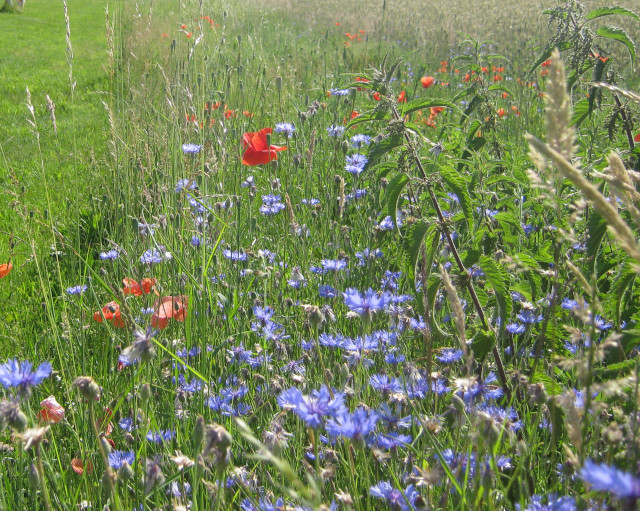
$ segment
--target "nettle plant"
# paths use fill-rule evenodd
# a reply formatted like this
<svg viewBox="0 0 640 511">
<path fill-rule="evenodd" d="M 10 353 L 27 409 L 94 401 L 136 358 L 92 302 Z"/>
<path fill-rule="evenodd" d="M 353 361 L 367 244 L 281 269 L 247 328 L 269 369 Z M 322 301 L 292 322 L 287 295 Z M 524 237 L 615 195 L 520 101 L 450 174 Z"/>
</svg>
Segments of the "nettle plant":
<svg viewBox="0 0 640 511">
<path fill-rule="evenodd" d="M 607 85 L 614 86 L 621 82 L 621 77 L 614 67 L 614 54 L 603 44 L 610 40 L 619 43 L 627 50 L 633 68 L 636 60 L 636 44 L 623 28 L 607 24 L 596 25 L 601 21 L 612 16 L 624 16 L 640 23 L 640 15 L 626 8 L 618 6 L 607 6 L 599 7 L 587 12 L 583 4 L 575 0 L 567 0 L 564 5 L 543 11 L 549 18 L 549 26 L 555 26 L 555 32 L 546 45 L 544 50 L 532 66 L 529 73 L 530 77 L 541 65 L 549 63 L 549 58 L 556 47 L 561 51 L 567 68 L 567 88 L 580 98 L 574 103 L 571 124 L 579 127 L 584 121 L 592 116 L 594 110 L 604 108 L 609 109 L 604 123 L 607 129 L 609 142 L 613 143 L 619 130 L 624 133 L 625 145 L 635 159 L 636 169 L 640 159 L 640 147 L 635 147 L 633 132 L 638 116 L 638 106 Z M 606 100 L 605 93 L 610 94 L 612 102 Z M 580 82 L 589 77 L 583 87 Z"/>
</svg>

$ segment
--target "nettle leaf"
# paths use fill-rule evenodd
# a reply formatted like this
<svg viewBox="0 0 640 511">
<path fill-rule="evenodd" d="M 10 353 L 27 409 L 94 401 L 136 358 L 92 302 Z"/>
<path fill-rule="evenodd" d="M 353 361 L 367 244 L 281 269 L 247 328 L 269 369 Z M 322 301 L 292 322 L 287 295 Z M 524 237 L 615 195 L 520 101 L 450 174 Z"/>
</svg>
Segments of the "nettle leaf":
<svg viewBox="0 0 640 511">
<path fill-rule="evenodd" d="M 502 328 L 503 328 L 511 314 L 513 308 L 511 295 L 509 293 L 509 279 L 508 275 L 502 266 L 496 260 L 484 255 L 480 257 L 479 265 L 483 272 L 488 283 L 493 287 L 498 305 Z"/>
<path fill-rule="evenodd" d="M 593 211 L 589 217 L 587 224 L 586 254 L 588 262 L 588 271 L 586 277 L 593 275 L 596 265 L 596 258 L 604 237 L 607 231 L 607 222 L 597 211 Z"/>
<path fill-rule="evenodd" d="M 529 70 L 526 77 L 530 77 L 542 63 L 549 59 L 555 48 L 555 46 L 549 47 L 551 48 L 546 48 L 539 56 Z M 562 44 L 558 48 L 561 52 L 565 50 L 569 49 L 573 46 L 572 42 L 567 41 Z"/>
<path fill-rule="evenodd" d="M 513 226 L 521 233 L 523 232 L 518 219 L 516 216 L 508 212 L 498 212 L 494 217 L 495 220 L 502 224 L 505 223 Z"/>
<path fill-rule="evenodd" d="M 404 141 L 403 135 L 397 133 L 396 135 L 390 136 L 371 146 L 368 155 L 368 160 L 364 168 L 366 170 L 373 166 L 380 158 L 390 151 L 399 146 L 403 145 Z"/>
<path fill-rule="evenodd" d="M 429 237 L 437 234 L 437 230 L 434 222 L 428 222 L 424 220 L 419 220 L 407 228 L 404 239 L 405 257 L 405 264 L 408 275 L 413 278 L 415 274 L 415 269 L 420 252 L 421 247 L 424 240 L 429 232 Z"/>
<path fill-rule="evenodd" d="M 508 96 L 513 96 L 513 94 L 511 90 L 505 86 L 501 84 L 493 84 L 488 87 L 489 92 L 490 91 L 500 91 L 505 92 L 510 95 Z"/>
<path fill-rule="evenodd" d="M 632 17 L 638 21 L 640 21 L 640 17 L 634 12 L 626 8 L 619 6 L 610 6 L 608 7 L 604 6 L 591 10 L 586 16 L 586 20 L 588 21 L 602 17 L 612 15 L 624 15 Z"/>
<path fill-rule="evenodd" d="M 605 25 L 598 28 L 595 35 L 602 37 L 618 41 L 626 46 L 633 62 L 635 59 L 636 54 L 635 49 L 635 45 L 625 30 L 621 28 L 612 26 Z"/>
<path fill-rule="evenodd" d="M 592 111 L 589 99 L 585 98 L 580 100 L 573 105 L 571 118 L 570 125 L 574 125 L 579 127 L 581 123 L 589 117 Z"/>
<path fill-rule="evenodd" d="M 407 103 L 402 110 L 401 116 L 404 116 L 414 112 L 420 110 L 427 108 L 436 107 L 444 107 L 459 111 L 459 108 L 455 104 L 445 100 L 437 98 L 418 98 L 420 99 L 413 100 Z"/>
<path fill-rule="evenodd" d="M 384 110 L 375 110 L 370 112 L 364 113 L 359 115 L 353 119 L 346 125 L 345 129 L 347 130 L 353 126 L 360 123 L 365 122 L 388 120 L 390 116 L 388 112 Z"/>
<path fill-rule="evenodd" d="M 476 134 L 481 127 L 482 126 L 482 122 L 478 119 L 474 119 L 469 125 L 466 136 L 467 144 L 470 144 L 476 137 L 477 139 Z"/>
<path fill-rule="evenodd" d="M 635 329 L 625 330 L 622 333 L 622 337 L 620 343 L 623 349 L 626 354 L 630 353 L 632 350 L 640 345 L 640 327 Z"/>
<path fill-rule="evenodd" d="M 491 351 L 494 346 L 496 342 L 496 337 L 495 333 L 483 330 L 481 330 L 474 336 L 471 345 L 474 357 L 477 359 L 482 359 Z"/>
<path fill-rule="evenodd" d="M 387 214 L 393 219 L 395 219 L 396 215 L 398 200 L 403 189 L 409 182 L 409 178 L 404 174 L 396 174 L 389 182 L 385 190 L 385 198 L 387 210 Z"/>
<path fill-rule="evenodd" d="M 467 183 L 460 173 L 450 167 L 442 166 L 439 170 L 439 174 L 442 180 L 453 193 L 457 195 L 461 209 L 463 213 L 468 226 L 471 226 L 473 217 L 471 199 L 467 187 Z"/>
<path fill-rule="evenodd" d="M 486 101 L 483 96 L 476 94 L 469 103 L 467 107 L 463 113 L 463 116 L 461 120 L 461 123 L 465 122 L 468 119 L 470 114 L 481 104 Z"/>
</svg>

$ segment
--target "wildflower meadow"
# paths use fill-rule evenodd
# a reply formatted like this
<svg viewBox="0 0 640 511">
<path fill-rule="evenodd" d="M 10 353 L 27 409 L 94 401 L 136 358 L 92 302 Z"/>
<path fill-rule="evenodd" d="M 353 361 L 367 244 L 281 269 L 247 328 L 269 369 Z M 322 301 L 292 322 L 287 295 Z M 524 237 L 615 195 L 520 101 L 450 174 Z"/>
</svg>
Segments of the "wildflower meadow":
<svg viewBox="0 0 640 511">
<path fill-rule="evenodd" d="M 640 144 L 639 4 L 632 0 L 613 5 L 577 0 L 531 2 L 418 0 L 137 1 L 13 0 L 0 7 L 0 414 L 0 510 L 204 510 L 634 510 L 640 500 Z"/>
</svg>

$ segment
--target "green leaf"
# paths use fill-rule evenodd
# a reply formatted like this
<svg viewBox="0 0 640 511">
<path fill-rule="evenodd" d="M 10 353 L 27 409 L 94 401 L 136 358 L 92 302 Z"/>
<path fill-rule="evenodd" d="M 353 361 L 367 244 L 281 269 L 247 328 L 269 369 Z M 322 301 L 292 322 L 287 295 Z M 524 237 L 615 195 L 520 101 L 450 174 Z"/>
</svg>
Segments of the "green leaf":
<svg viewBox="0 0 640 511">
<path fill-rule="evenodd" d="M 626 31 L 621 28 L 605 25 L 598 28 L 595 35 L 602 37 L 618 41 L 625 45 L 627 48 L 631 57 L 632 61 L 635 61 L 636 52 L 635 51 L 635 45 L 629 36 Z"/>
<path fill-rule="evenodd" d="M 572 114 L 570 125 L 574 125 L 578 126 L 588 117 L 589 117 L 592 111 L 590 104 L 589 99 L 585 98 L 580 100 L 573 105 Z"/>
<path fill-rule="evenodd" d="M 630 10 L 620 6 L 612 6 L 608 7 L 604 6 L 591 10 L 586 16 L 586 20 L 589 21 L 605 16 L 614 15 L 623 15 L 630 16 L 640 22 L 640 17 L 634 12 Z"/>
<path fill-rule="evenodd" d="M 542 383 L 544 386 L 546 391 L 549 396 L 554 396 L 562 394 L 564 392 L 564 388 L 550 377 L 550 376 L 542 372 L 538 371 L 531 376 L 531 383 Z"/>
<path fill-rule="evenodd" d="M 457 195 L 462 212 L 468 225 L 471 226 L 473 217 L 471 201 L 467 188 L 466 182 L 459 172 L 447 166 L 442 166 L 439 170 L 439 174 L 441 178 L 451 191 Z"/>
<path fill-rule="evenodd" d="M 489 92 L 490 91 L 497 91 L 508 92 L 506 93 L 510 95 L 508 96 L 513 96 L 513 94 L 511 90 L 505 86 L 501 84 L 493 84 L 488 87 Z"/>
<path fill-rule="evenodd" d="M 465 122 L 473 111 L 477 107 L 485 101 L 484 97 L 480 95 L 475 95 L 469 103 L 467 107 L 463 113 L 463 117 L 460 122 Z"/>
<path fill-rule="evenodd" d="M 555 46 L 551 46 L 553 47 L 546 48 L 539 56 L 527 73 L 527 77 L 530 77 L 542 63 L 549 59 L 555 48 Z M 559 50 L 562 51 L 569 49 L 573 46 L 572 42 L 567 41 L 560 45 L 559 46 Z"/>
<path fill-rule="evenodd" d="M 476 134 L 481 127 L 482 126 L 482 122 L 478 119 L 474 119 L 469 125 L 466 136 L 467 144 L 470 144 L 476 137 L 477 139 Z"/>
<path fill-rule="evenodd" d="M 587 227 L 586 253 L 588 264 L 588 271 L 584 274 L 587 279 L 594 273 L 596 265 L 596 258 L 603 239 L 607 231 L 607 221 L 597 212 L 593 210 L 587 221 Z"/>
<path fill-rule="evenodd" d="M 365 122 L 379 121 L 384 120 L 388 120 L 390 117 L 388 112 L 383 110 L 375 110 L 370 112 L 364 113 L 359 115 L 353 119 L 346 125 L 345 130 L 347 130 L 353 126 L 360 123 Z"/>
<path fill-rule="evenodd" d="M 372 166 L 385 154 L 395 148 L 401 146 L 404 142 L 403 134 L 395 134 L 397 135 L 390 136 L 371 146 L 368 155 L 368 160 L 364 168 L 365 171 Z"/>
<path fill-rule="evenodd" d="M 387 209 L 387 213 L 392 219 L 396 219 L 396 214 L 398 199 L 404 188 L 409 182 L 409 178 L 404 174 L 396 174 L 389 182 L 385 190 L 385 197 Z"/>
<path fill-rule="evenodd" d="M 512 311 L 512 299 L 509 293 L 509 279 L 507 273 L 499 263 L 490 257 L 484 255 L 480 257 L 479 265 L 483 272 L 488 283 L 493 287 L 498 305 L 502 328 L 503 328 L 510 316 Z"/>
<path fill-rule="evenodd" d="M 415 269 L 423 241 L 428 232 L 432 233 L 437 232 L 436 230 L 435 223 L 421 220 L 408 227 L 404 238 L 405 256 L 405 263 L 407 271 L 410 277 L 415 276 Z"/>
<path fill-rule="evenodd" d="M 492 349 L 496 342 L 496 338 L 495 333 L 490 332 L 483 330 L 481 330 L 474 336 L 471 345 L 474 357 L 479 360 L 483 359 Z"/>
<path fill-rule="evenodd" d="M 418 98 L 420 99 L 413 100 L 407 103 L 402 110 L 401 117 L 407 115 L 413 112 L 427 108 L 436 107 L 443 107 L 450 108 L 456 110 L 460 110 L 455 104 L 445 100 L 437 98 Z"/>
</svg>

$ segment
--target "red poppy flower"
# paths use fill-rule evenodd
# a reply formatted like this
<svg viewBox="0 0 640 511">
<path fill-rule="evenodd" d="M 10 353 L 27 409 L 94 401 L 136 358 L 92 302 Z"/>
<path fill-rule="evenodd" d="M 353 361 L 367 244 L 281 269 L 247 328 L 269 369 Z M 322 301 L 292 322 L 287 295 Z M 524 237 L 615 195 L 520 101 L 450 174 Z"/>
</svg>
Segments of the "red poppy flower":
<svg viewBox="0 0 640 511">
<path fill-rule="evenodd" d="M 101 310 L 94 313 L 93 318 L 96 321 L 100 323 L 103 322 L 103 318 L 109 321 L 111 321 L 116 328 L 124 328 L 124 321 L 121 316 L 120 307 L 118 303 L 113 301 L 106 304 Z"/>
<path fill-rule="evenodd" d="M 501 117 L 505 116 L 506 114 L 504 108 L 499 108 L 497 111 L 498 116 Z"/>
<path fill-rule="evenodd" d="M 165 296 L 155 302 L 154 307 L 155 311 L 151 318 L 151 326 L 155 328 L 163 329 L 167 327 L 169 319 L 173 318 L 181 322 L 185 321 L 187 313 L 188 297 L 183 295 L 178 296 Z"/>
<path fill-rule="evenodd" d="M 244 133 L 243 140 L 244 151 L 242 163 L 251 166 L 266 164 L 273 160 L 277 160 L 277 152 L 288 149 L 286 147 L 267 145 L 267 136 L 273 130 L 269 127 L 253 133 Z"/>
<path fill-rule="evenodd" d="M 57 401 L 53 395 L 45 399 L 40 404 L 43 408 L 39 411 L 38 415 L 38 419 L 44 422 L 58 423 L 65 418 L 65 410 Z"/>
<path fill-rule="evenodd" d="M 398 95 L 397 102 L 400 103 L 407 102 L 406 93 L 404 90 Z"/>
<path fill-rule="evenodd" d="M 374 92 L 373 95 L 374 100 L 379 101 L 381 100 L 381 94 L 380 96 L 379 92 Z"/>
<path fill-rule="evenodd" d="M 14 265 L 10 262 L 5 264 L 0 265 L 0 279 L 6 276 L 12 270 L 13 266 Z"/>
<path fill-rule="evenodd" d="M 423 87 L 424 88 L 428 88 L 434 85 L 436 79 L 432 76 L 423 76 L 420 81 Z"/>
<path fill-rule="evenodd" d="M 84 463 L 82 459 L 78 458 L 71 459 L 71 467 L 74 472 L 80 475 L 84 474 L 85 468 Z M 93 470 L 93 463 L 89 460 L 86 465 L 86 469 L 87 473 L 91 473 Z"/>
<path fill-rule="evenodd" d="M 144 294 L 148 294 L 151 292 L 151 288 L 155 285 L 157 279 L 143 278 L 140 284 L 134 280 L 130 278 L 123 279 L 124 287 L 123 291 L 125 295 L 130 294 L 137 296 L 141 296 Z"/>
<path fill-rule="evenodd" d="M 640 143 L 640 131 L 639 133 L 635 135 L 634 140 L 634 142 Z"/>
</svg>

